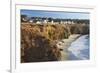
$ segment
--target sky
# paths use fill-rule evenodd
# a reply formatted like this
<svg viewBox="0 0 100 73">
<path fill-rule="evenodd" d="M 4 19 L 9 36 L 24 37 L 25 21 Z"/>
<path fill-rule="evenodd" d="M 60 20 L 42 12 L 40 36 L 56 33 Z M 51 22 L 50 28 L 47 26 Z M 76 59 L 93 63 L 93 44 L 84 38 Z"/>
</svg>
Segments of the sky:
<svg viewBox="0 0 100 73">
<path fill-rule="evenodd" d="M 58 12 L 53 11 L 49 11 L 35 10 L 25 10 L 23 9 L 19 12 L 21 12 L 21 15 L 27 15 L 29 17 L 49 17 L 56 18 L 69 19 L 89 19 L 90 15 L 89 17 L 89 13 L 85 12 L 84 13 L 82 12 L 66 12 L 56 11 Z"/>
</svg>

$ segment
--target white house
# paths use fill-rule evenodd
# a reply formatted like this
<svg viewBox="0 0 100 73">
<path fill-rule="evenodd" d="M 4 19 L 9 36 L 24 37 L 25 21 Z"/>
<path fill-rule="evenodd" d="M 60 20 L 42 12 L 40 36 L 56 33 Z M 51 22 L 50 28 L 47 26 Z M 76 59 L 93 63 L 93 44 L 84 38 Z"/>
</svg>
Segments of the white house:
<svg viewBox="0 0 100 73">
<path fill-rule="evenodd" d="M 46 20 L 43 20 L 43 24 L 47 24 L 48 22 L 47 18 Z"/>
<path fill-rule="evenodd" d="M 36 24 L 42 24 L 42 22 L 41 21 L 37 21 Z"/>
<path fill-rule="evenodd" d="M 31 23 L 35 22 L 33 20 L 29 20 L 30 24 Z"/>
<path fill-rule="evenodd" d="M 54 24 L 54 21 L 52 19 L 51 24 Z"/>
</svg>

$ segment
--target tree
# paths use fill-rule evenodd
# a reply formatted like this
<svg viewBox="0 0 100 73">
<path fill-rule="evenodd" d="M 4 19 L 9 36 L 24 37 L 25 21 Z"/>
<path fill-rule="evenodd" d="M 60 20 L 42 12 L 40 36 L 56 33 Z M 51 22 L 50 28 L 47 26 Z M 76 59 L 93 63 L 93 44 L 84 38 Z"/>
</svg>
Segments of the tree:
<svg viewBox="0 0 100 73">
<path fill-rule="evenodd" d="M 28 21 L 27 16 L 28 15 L 21 15 L 21 22 L 27 22 Z"/>
</svg>

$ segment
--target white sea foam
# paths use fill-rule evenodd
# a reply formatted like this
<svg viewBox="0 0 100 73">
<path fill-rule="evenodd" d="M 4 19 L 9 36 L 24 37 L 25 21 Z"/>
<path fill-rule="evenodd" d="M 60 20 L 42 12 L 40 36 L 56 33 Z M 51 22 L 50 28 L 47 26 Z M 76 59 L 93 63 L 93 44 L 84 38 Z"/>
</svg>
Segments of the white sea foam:
<svg viewBox="0 0 100 73">
<path fill-rule="evenodd" d="M 72 43 L 70 47 L 68 48 L 69 56 L 69 60 L 80 60 L 89 59 L 89 36 L 88 35 L 84 35 L 82 36 Z"/>
</svg>

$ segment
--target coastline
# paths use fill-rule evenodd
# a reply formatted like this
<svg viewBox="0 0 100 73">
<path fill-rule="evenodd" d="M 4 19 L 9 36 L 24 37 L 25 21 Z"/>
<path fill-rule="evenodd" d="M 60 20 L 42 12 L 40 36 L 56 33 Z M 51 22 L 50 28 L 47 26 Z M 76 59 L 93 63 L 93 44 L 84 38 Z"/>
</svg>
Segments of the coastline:
<svg viewBox="0 0 100 73">
<path fill-rule="evenodd" d="M 61 54 L 61 61 L 64 61 L 68 60 L 68 54 L 67 50 L 70 46 L 72 42 L 73 42 L 81 36 L 80 34 L 72 34 L 74 35 L 70 35 L 68 39 L 64 39 L 58 42 L 57 44 L 58 48 L 62 49 Z M 63 43 L 62 44 L 62 42 L 63 42 Z M 60 44 L 60 45 L 59 46 L 59 44 Z"/>
</svg>

